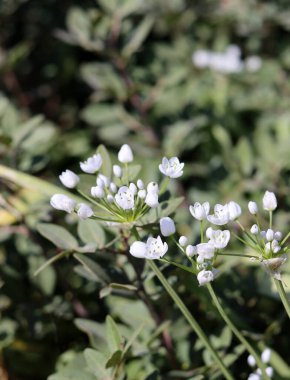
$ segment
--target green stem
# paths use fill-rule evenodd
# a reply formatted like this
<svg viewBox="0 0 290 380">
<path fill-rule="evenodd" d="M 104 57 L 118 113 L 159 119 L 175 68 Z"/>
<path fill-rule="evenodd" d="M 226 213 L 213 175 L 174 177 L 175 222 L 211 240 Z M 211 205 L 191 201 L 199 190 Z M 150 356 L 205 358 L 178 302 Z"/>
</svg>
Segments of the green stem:
<svg viewBox="0 0 290 380">
<path fill-rule="evenodd" d="M 232 256 L 247 258 L 252 258 L 259 259 L 259 257 L 255 255 L 240 254 L 230 253 L 223 253 L 219 252 L 218 255 L 219 256 Z"/>
<path fill-rule="evenodd" d="M 225 366 L 218 354 L 197 322 L 183 302 L 168 282 L 154 262 L 153 260 L 147 260 L 148 264 L 160 281 L 166 290 L 180 310 L 194 331 L 203 343 L 203 344 L 210 353 L 215 360 L 223 374 L 225 378 L 229 380 L 233 380 L 233 377 Z"/>
<path fill-rule="evenodd" d="M 287 313 L 289 318 L 290 318 L 290 307 L 289 300 L 285 291 L 282 281 L 275 279 L 274 280 L 275 284 L 282 302 Z"/>
<path fill-rule="evenodd" d="M 265 366 L 260 357 L 256 352 L 251 345 L 235 326 L 231 320 L 225 312 L 211 284 L 209 283 L 208 282 L 207 287 L 212 299 L 220 314 L 224 320 L 231 330 L 245 347 L 251 355 L 255 358 L 257 365 L 261 370 L 263 375 L 263 379 L 266 380 L 271 380 L 269 376 L 267 374 L 265 370 Z"/>
<path fill-rule="evenodd" d="M 269 211 L 269 228 L 272 229 L 272 218 L 273 212 L 271 211 Z"/>
</svg>

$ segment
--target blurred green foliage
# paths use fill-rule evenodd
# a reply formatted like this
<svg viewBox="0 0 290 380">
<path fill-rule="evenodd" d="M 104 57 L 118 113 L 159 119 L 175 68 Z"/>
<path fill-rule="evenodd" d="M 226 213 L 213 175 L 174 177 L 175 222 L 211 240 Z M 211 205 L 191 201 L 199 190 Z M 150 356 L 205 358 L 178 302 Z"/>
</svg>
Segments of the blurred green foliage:
<svg viewBox="0 0 290 380">
<path fill-rule="evenodd" d="M 264 190 L 269 189 L 276 192 L 282 211 L 277 212 L 276 227 L 286 233 L 290 221 L 289 206 L 290 83 L 289 79 L 290 59 L 290 7 L 288 1 L 235 0 L 231 1 L 147 0 L 98 0 L 68 1 L 1 0 L 0 7 L 0 148 L 1 164 L 59 186 L 57 176 L 68 167 L 73 170 L 102 143 L 108 147 L 112 160 L 116 162 L 116 151 L 122 143 L 129 143 L 136 153 L 136 163 L 143 163 L 142 174 L 147 181 L 158 178 L 158 164 L 162 156 L 177 156 L 186 163 L 185 175 L 175 191 L 186 199 L 176 215 L 180 233 L 189 235 L 195 242 L 198 227 L 188 214 L 187 206 L 194 201 L 224 202 L 235 198 L 245 208 L 248 199 L 258 200 Z M 140 262 L 128 262 L 126 257 L 103 247 L 115 237 L 114 232 L 88 221 L 79 223 L 73 218 L 67 220 L 65 241 L 66 257 L 34 276 L 34 272 L 49 259 L 63 253 L 41 236 L 49 233 L 41 223 L 58 221 L 48 204 L 49 193 L 56 189 L 26 177 L 16 177 L 1 166 L 0 171 L 0 264 L 0 371 L 15 380 L 98 379 L 97 371 L 117 371 L 119 377 L 134 380 L 219 378 L 205 352 L 157 281 L 151 278 Z M 256 342 L 263 341 L 274 350 L 272 362 L 277 379 L 289 379 L 288 327 L 284 312 L 267 275 L 254 265 L 231 259 L 220 264 L 223 274 L 215 284 L 237 326 Z M 247 378 L 246 355 L 217 316 L 207 294 L 191 277 L 175 268 L 165 267 L 164 272 L 204 328 L 239 380 Z M 259 70 L 228 74 L 195 67 L 191 55 L 200 49 L 223 52 L 231 43 L 240 47 L 243 59 L 252 55 L 260 56 L 262 64 Z M 80 253 L 84 245 L 98 253 L 86 255 Z M 285 282 L 290 284 L 290 264 L 285 268 Z M 144 299 L 143 281 L 153 300 Z M 143 277 L 135 278 L 132 267 L 136 266 Z M 94 368 L 97 362 L 107 363 L 107 368 Z M 165 344 L 169 333 L 172 347 Z M 252 223 L 244 216 L 244 224 Z"/>
</svg>

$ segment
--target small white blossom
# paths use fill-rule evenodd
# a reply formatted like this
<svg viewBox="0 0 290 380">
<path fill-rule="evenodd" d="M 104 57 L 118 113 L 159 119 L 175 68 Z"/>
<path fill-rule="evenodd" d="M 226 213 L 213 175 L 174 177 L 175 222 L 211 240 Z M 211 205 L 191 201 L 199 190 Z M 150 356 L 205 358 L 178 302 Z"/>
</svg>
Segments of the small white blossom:
<svg viewBox="0 0 290 380">
<path fill-rule="evenodd" d="M 114 175 L 118 178 L 121 178 L 122 174 L 122 168 L 118 165 L 113 165 L 113 171 Z"/>
<path fill-rule="evenodd" d="M 115 196 L 116 203 L 123 209 L 126 210 L 133 209 L 134 207 L 134 195 L 130 189 L 126 186 L 121 186 L 123 187 L 119 188 L 118 192 Z"/>
<path fill-rule="evenodd" d="M 162 235 L 166 237 L 167 236 L 169 236 L 175 233 L 176 231 L 175 225 L 173 219 L 172 219 L 169 217 L 164 217 L 160 219 L 160 230 Z"/>
<path fill-rule="evenodd" d="M 281 249 L 281 246 L 280 246 L 278 241 L 274 239 L 271 243 L 271 247 L 274 254 L 278 253 Z"/>
<path fill-rule="evenodd" d="M 143 181 L 140 179 L 137 180 L 137 185 L 138 189 L 143 190 L 145 187 Z"/>
<path fill-rule="evenodd" d="M 210 260 L 214 255 L 215 248 L 212 242 L 207 242 L 209 243 L 201 243 L 196 246 L 197 253 L 198 255 L 198 260 L 197 258 L 198 263 L 202 263 L 205 260 Z"/>
<path fill-rule="evenodd" d="M 230 239 L 230 231 L 228 230 L 223 230 L 225 231 L 219 230 L 213 230 L 212 233 L 210 240 L 210 242 L 215 246 L 213 247 L 217 249 L 221 249 L 225 248 L 228 244 Z"/>
<path fill-rule="evenodd" d="M 249 366 L 254 367 L 256 365 L 256 361 L 253 355 L 249 355 L 247 359 L 247 361 L 249 365 Z"/>
<path fill-rule="evenodd" d="M 270 348 L 266 348 L 262 353 L 261 358 L 263 363 L 268 363 L 270 360 L 271 354 L 271 350 Z"/>
<path fill-rule="evenodd" d="M 51 198 L 50 202 L 51 206 L 58 210 L 66 211 L 67 213 L 71 213 L 73 212 L 76 205 L 76 202 L 72 199 L 65 195 L 61 194 L 54 194 Z"/>
<path fill-rule="evenodd" d="M 253 215 L 257 215 L 258 211 L 258 207 L 256 202 L 252 201 L 251 200 L 248 204 L 248 208 L 249 212 Z"/>
<path fill-rule="evenodd" d="M 153 193 L 158 194 L 159 190 L 159 187 L 157 183 L 155 182 L 150 182 L 147 186 L 147 192 L 149 193 Z"/>
<path fill-rule="evenodd" d="M 77 215 L 78 215 L 80 219 L 84 220 L 91 217 L 94 213 L 91 207 L 83 203 L 81 203 L 77 205 Z"/>
<path fill-rule="evenodd" d="M 263 208 L 268 211 L 272 211 L 276 209 L 277 207 L 277 200 L 275 194 L 272 192 L 266 191 L 263 198 Z"/>
<path fill-rule="evenodd" d="M 250 230 L 251 233 L 255 235 L 257 235 L 259 233 L 259 229 L 257 224 L 256 224 L 252 225 L 252 226 Z"/>
<path fill-rule="evenodd" d="M 189 210 L 192 216 L 196 219 L 200 221 L 206 219 L 209 213 L 210 207 L 209 202 L 205 202 L 202 204 L 198 203 L 200 202 L 195 202 L 193 206 L 189 206 Z"/>
<path fill-rule="evenodd" d="M 180 163 L 179 159 L 176 157 L 170 158 L 169 160 L 165 157 L 163 157 L 162 162 L 159 166 L 159 169 L 162 174 L 171 178 L 177 178 L 183 175 L 183 171 L 184 163 Z"/>
<path fill-rule="evenodd" d="M 185 252 L 186 252 L 187 257 L 189 257 L 189 258 L 197 254 L 197 250 L 195 246 L 191 245 L 188 245 L 186 248 Z"/>
<path fill-rule="evenodd" d="M 134 242 L 131 246 L 129 251 L 131 255 L 138 258 L 153 259 L 159 259 L 164 256 L 168 249 L 168 246 L 166 242 L 163 243 L 160 236 L 156 238 L 149 237 L 146 243 L 145 243 L 138 241 Z"/>
<path fill-rule="evenodd" d="M 145 198 L 145 202 L 149 207 L 154 208 L 158 207 L 159 203 L 158 198 L 158 194 L 153 192 L 148 192 Z"/>
<path fill-rule="evenodd" d="M 134 195 L 137 193 L 137 188 L 135 184 L 134 183 L 130 183 L 129 186 L 129 188 Z"/>
<path fill-rule="evenodd" d="M 230 201 L 228 204 L 229 219 L 232 221 L 236 220 L 241 214 L 242 212 L 241 208 L 239 204 L 233 201 Z"/>
<path fill-rule="evenodd" d="M 261 231 L 260 234 L 260 236 L 264 239 L 266 239 L 266 231 Z"/>
<path fill-rule="evenodd" d="M 103 187 L 99 186 L 96 186 L 91 188 L 91 193 L 92 197 L 97 198 L 102 198 L 106 195 L 105 194 Z"/>
<path fill-rule="evenodd" d="M 118 153 L 118 158 L 119 162 L 124 163 L 128 163 L 133 161 L 133 153 L 131 147 L 127 144 L 123 144 Z"/>
<path fill-rule="evenodd" d="M 208 221 L 213 224 L 218 225 L 224 225 L 228 223 L 230 219 L 229 214 L 228 204 L 223 205 L 217 204 L 216 204 L 214 208 L 214 214 L 210 215 L 207 216 Z"/>
<path fill-rule="evenodd" d="M 272 241 L 274 238 L 274 231 L 272 229 L 268 229 L 266 232 L 266 240 L 268 241 Z"/>
<path fill-rule="evenodd" d="M 72 188 L 76 187 L 80 180 L 80 177 L 77 175 L 72 171 L 67 169 L 66 171 L 62 172 L 62 173 L 59 177 L 60 180 L 64 186 L 68 188 Z"/>
<path fill-rule="evenodd" d="M 96 154 L 91 157 L 90 157 L 85 161 L 80 163 L 80 166 L 83 171 L 90 174 L 94 173 L 99 170 L 102 164 L 102 158 L 100 154 Z"/>
<path fill-rule="evenodd" d="M 97 186 L 102 187 L 100 188 L 104 188 L 105 187 L 105 183 L 104 183 L 103 179 L 98 176 L 96 182 Z"/>
<path fill-rule="evenodd" d="M 203 269 L 198 273 L 197 278 L 198 281 L 200 286 L 202 286 L 214 280 L 215 276 L 215 273 L 213 271 L 209 270 L 207 270 Z"/>
<path fill-rule="evenodd" d="M 146 190 L 144 189 L 140 190 L 139 189 L 138 193 L 137 193 L 139 198 L 144 199 L 146 196 Z"/>
<path fill-rule="evenodd" d="M 188 242 L 188 238 L 185 236 L 181 236 L 179 239 L 179 243 L 182 247 L 186 246 L 186 245 Z"/>
</svg>

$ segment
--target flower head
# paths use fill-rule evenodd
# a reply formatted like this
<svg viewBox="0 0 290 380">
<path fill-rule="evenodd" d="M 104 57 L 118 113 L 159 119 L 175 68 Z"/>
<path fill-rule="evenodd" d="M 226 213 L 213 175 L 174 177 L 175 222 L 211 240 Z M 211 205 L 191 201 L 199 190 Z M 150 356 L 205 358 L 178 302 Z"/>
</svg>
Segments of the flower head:
<svg viewBox="0 0 290 380">
<path fill-rule="evenodd" d="M 126 186 L 121 186 L 123 187 L 119 188 L 118 192 L 115 196 L 116 203 L 124 210 L 129 210 L 134 208 L 134 193 Z"/>
<path fill-rule="evenodd" d="M 222 249 L 226 247 L 227 246 L 230 239 L 230 231 L 228 230 L 223 230 L 225 231 L 219 230 L 212 230 L 212 232 L 211 237 L 209 242 L 211 242 L 217 250 L 218 249 Z"/>
<path fill-rule="evenodd" d="M 198 263 L 202 263 L 205 260 L 209 260 L 213 258 L 215 249 L 214 244 L 211 242 L 207 242 L 209 243 L 201 243 L 196 246 L 197 253 L 198 255 L 198 260 L 197 258 Z"/>
<path fill-rule="evenodd" d="M 223 205 L 219 204 L 216 204 L 214 208 L 214 214 L 210 215 L 207 216 L 208 221 L 213 224 L 218 225 L 223 225 L 227 224 L 230 220 L 230 217 L 228 204 Z"/>
<path fill-rule="evenodd" d="M 80 166 L 83 171 L 90 174 L 97 172 L 100 168 L 102 164 L 102 158 L 100 154 L 96 154 L 91 157 L 90 157 L 85 161 L 80 163 Z"/>
<path fill-rule="evenodd" d="M 131 147 L 127 144 L 123 144 L 118 153 L 118 160 L 122 163 L 128 163 L 133 161 L 133 153 Z"/>
<path fill-rule="evenodd" d="M 162 174 L 171 178 L 177 178 L 183 175 L 183 171 L 184 163 L 180 163 L 179 159 L 176 157 L 170 158 L 169 160 L 165 157 L 163 157 L 162 162 L 159 166 L 159 169 Z"/>
<path fill-rule="evenodd" d="M 56 194 L 52 196 L 50 202 L 51 206 L 58 210 L 66 211 L 67 213 L 71 213 L 73 212 L 76 205 L 76 202 L 72 199 L 65 195 L 61 194 Z"/>
<path fill-rule="evenodd" d="M 209 213 L 210 207 L 209 202 L 205 202 L 202 204 L 198 203 L 200 202 L 195 202 L 193 206 L 189 206 L 189 210 L 193 217 L 198 220 L 200 221 L 206 219 Z"/>
<path fill-rule="evenodd" d="M 217 272 L 217 270 L 207 270 L 203 269 L 198 273 L 197 278 L 198 281 L 200 286 L 202 286 L 209 282 L 213 281 L 216 276 Z"/>
<path fill-rule="evenodd" d="M 158 238 L 149 237 L 146 243 L 139 241 L 134 242 L 131 246 L 130 249 L 130 254 L 137 258 L 154 259 L 158 259 L 164 256 L 168 249 L 168 246 L 166 242 L 163 243 L 160 236 L 156 237 Z"/>
<path fill-rule="evenodd" d="M 79 183 L 80 179 L 73 171 L 67 169 L 66 171 L 62 172 L 62 173 L 59 177 L 60 180 L 65 187 L 70 188 L 74 188 Z"/>
<path fill-rule="evenodd" d="M 263 198 L 263 208 L 268 211 L 272 211 L 276 209 L 277 207 L 277 200 L 275 194 L 272 192 L 266 191 Z"/>
</svg>

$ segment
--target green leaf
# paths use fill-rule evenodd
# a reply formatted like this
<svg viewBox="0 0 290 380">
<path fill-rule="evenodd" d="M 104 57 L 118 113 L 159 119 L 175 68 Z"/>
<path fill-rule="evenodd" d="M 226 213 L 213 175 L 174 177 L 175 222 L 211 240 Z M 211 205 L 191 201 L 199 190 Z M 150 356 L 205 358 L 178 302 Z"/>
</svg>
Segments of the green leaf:
<svg viewBox="0 0 290 380">
<path fill-rule="evenodd" d="M 84 108 L 81 114 L 82 119 L 89 124 L 93 126 L 102 126 L 105 124 L 111 124 L 121 120 L 121 116 L 123 112 L 122 108 L 118 105 L 105 104 L 90 104 Z"/>
<path fill-rule="evenodd" d="M 99 153 L 102 157 L 103 161 L 101 169 L 101 172 L 105 175 L 110 178 L 112 173 L 112 165 L 109 153 L 104 145 L 99 145 L 97 149 L 96 153 Z"/>
<path fill-rule="evenodd" d="M 87 363 L 89 369 L 96 377 L 100 377 L 101 380 L 111 380 L 110 374 L 111 373 L 106 370 L 105 365 L 105 364 L 107 360 L 106 356 L 102 353 L 98 351 L 89 348 L 84 351 L 84 356 Z"/>
<path fill-rule="evenodd" d="M 113 290 L 131 292 L 131 293 L 137 291 L 137 289 L 135 286 L 128 284 L 124 284 L 110 283 L 108 286 L 100 290 L 100 298 L 103 298 L 111 294 Z"/>
<path fill-rule="evenodd" d="M 94 321 L 87 319 L 81 318 L 77 318 L 73 321 L 79 330 L 87 334 L 90 340 L 90 344 L 94 347 L 98 347 L 99 350 L 103 351 L 108 348 L 107 347 L 104 325 Z"/>
<path fill-rule="evenodd" d="M 74 7 L 69 10 L 67 18 L 67 25 L 69 30 L 79 41 L 84 43 L 88 41 L 89 39 L 90 21 L 88 15 L 80 8 Z"/>
<path fill-rule="evenodd" d="M 114 321 L 111 316 L 107 316 L 106 321 L 106 335 L 109 347 L 111 353 L 113 353 L 118 350 L 122 349 L 122 338 L 120 333 L 118 329 L 118 327 Z"/>
<path fill-rule="evenodd" d="M 84 243 L 90 244 L 94 244 L 95 246 L 96 247 L 101 248 L 104 246 L 105 242 L 105 234 L 103 229 L 98 222 L 95 221 L 91 219 L 88 219 L 84 220 L 80 220 L 78 224 L 78 234 L 81 239 Z"/>
<path fill-rule="evenodd" d="M 130 40 L 125 46 L 122 53 L 126 56 L 129 57 L 139 49 L 143 42 L 147 37 L 151 30 L 154 24 L 155 19 L 156 18 L 150 15 L 146 16 L 143 20 L 138 26 L 132 33 L 132 37 L 133 36 Z"/>
<path fill-rule="evenodd" d="M 121 362 L 122 356 L 122 351 L 120 350 L 118 350 L 114 352 L 108 360 L 106 364 L 106 368 L 110 368 L 115 366 L 119 364 Z"/>
<path fill-rule="evenodd" d="M 46 223 L 40 223 L 37 225 L 37 229 L 40 234 L 49 240 L 59 248 L 68 250 L 72 250 L 78 247 L 78 243 L 74 236 L 72 235 L 65 229 L 63 227 L 52 224 Z"/>
<path fill-rule="evenodd" d="M 123 170 L 123 174 L 121 178 L 121 182 L 124 183 L 125 183 L 127 179 L 127 175 L 128 175 L 128 178 L 129 182 L 134 180 L 138 175 L 142 168 L 142 166 L 140 165 L 128 165 L 127 170 L 127 174 L 124 168 Z"/>
<path fill-rule="evenodd" d="M 91 275 L 95 278 L 95 281 L 100 282 L 104 285 L 108 284 L 110 282 L 110 278 L 109 277 L 106 273 L 101 266 L 91 259 L 83 255 L 78 254 L 74 254 L 74 256 L 83 266 L 89 273 Z"/>
</svg>

